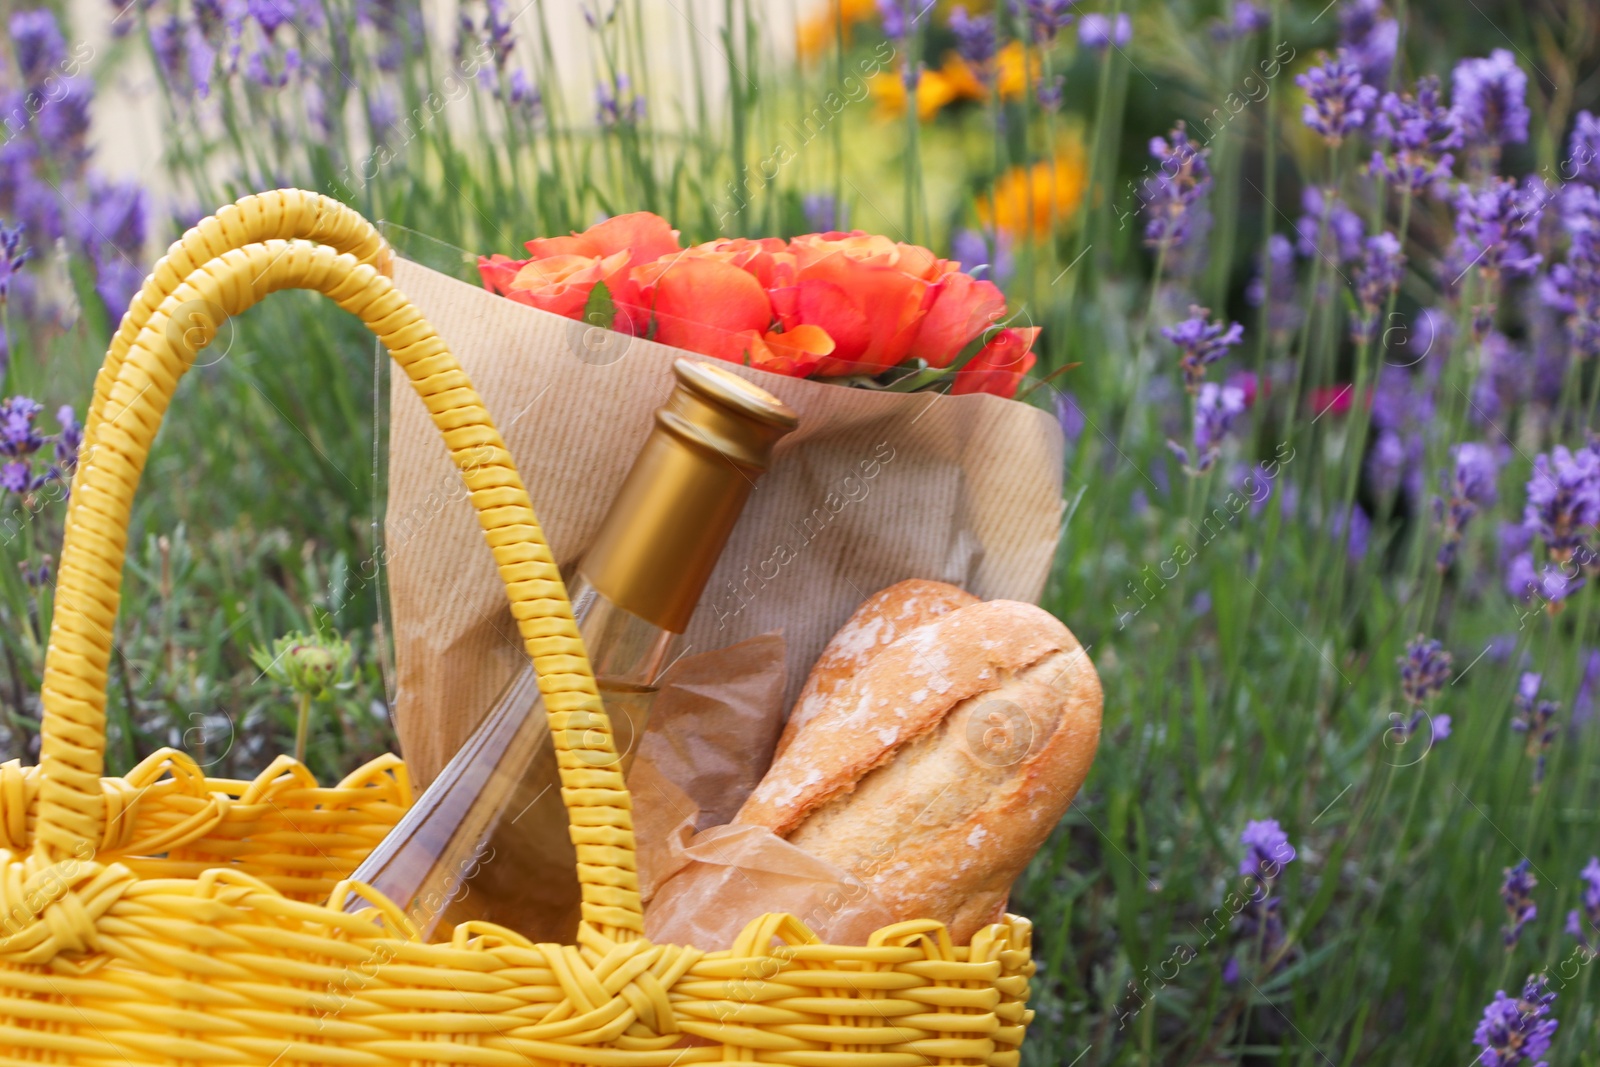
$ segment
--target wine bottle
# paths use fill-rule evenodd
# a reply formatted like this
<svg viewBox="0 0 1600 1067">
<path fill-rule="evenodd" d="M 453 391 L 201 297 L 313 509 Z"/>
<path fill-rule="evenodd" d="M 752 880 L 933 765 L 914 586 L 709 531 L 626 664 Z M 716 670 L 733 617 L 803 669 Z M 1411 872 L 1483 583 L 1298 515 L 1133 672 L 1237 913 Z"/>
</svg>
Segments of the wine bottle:
<svg viewBox="0 0 1600 1067">
<path fill-rule="evenodd" d="M 567 580 L 569 597 L 612 729 L 625 774 L 644 734 L 657 680 L 671 658 L 757 478 L 770 466 L 773 445 L 798 423 L 795 413 L 775 397 L 715 364 L 681 359 L 673 364 L 677 381 L 590 547 Z M 580 893 L 548 722 L 530 661 L 511 681 L 472 735 L 397 825 L 352 875 L 403 908 L 426 939 L 471 918 L 495 922 L 538 942 L 573 943 L 580 915 Z M 367 906 L 363 898 L 351 896 L 349 911 Z"/>
</svg>

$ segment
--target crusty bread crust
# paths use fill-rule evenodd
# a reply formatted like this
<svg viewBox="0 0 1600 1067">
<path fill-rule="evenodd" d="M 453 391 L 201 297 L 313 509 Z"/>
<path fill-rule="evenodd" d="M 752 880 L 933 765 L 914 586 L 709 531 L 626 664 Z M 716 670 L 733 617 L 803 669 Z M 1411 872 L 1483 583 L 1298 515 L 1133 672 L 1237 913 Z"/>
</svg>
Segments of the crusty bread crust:
<svg viewBox="0 0 1600 1067">
<path fill-rule="evenodd" d="M 774 750 L 774 760 L 783 755 L 801 728 L 825 707 L 834 693 L 853 678 L 880 651 L 907 632 L 955 609 L 980 602 L 979 598 L 949 583 L 923 579 L 909 579 L 888 587 L 866 599 L 834 635 L 813 666 Z"/>
<path fill-rule="evenodd" d="M 1099 679 L 1082 647 L 1061 622 L 1033 605 L 996 601 L 960 608 L 901 637 L 875 657 L 798 734 L 741 811 L 737 821 L 765 824 L 800 847 L 849 871 L 867 883 L 902 919 L 933 918 L 946 922 L 959 943 L 999 915 L 1014 880 L 1052 831 L 1088 773 L 1098 742 L 1102 702 Z"/>
</svg>

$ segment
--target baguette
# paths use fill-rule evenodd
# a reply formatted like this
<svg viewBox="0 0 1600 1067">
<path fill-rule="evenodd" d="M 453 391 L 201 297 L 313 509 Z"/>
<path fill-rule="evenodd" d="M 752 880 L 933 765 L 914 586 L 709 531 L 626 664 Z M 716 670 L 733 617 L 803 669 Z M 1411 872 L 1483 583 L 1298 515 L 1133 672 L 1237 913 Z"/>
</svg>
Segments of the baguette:
<svg viewBox="0 0 1600 1067">
<path fill-rule="evenodd" d="M 933 580 L 910 579 L 886 588 L 868 598 L 833 636 L 815 663 L 789 717 L 774 752 L 774 759 L 781 757 L 799 730 L 823 709 L 836 691 L 858 673 L 872 657 L 905 633 L 955 609 L 980 602 L 979 598 L 953 585 Z"/>
<path fill-rule="evenodd" d="M 1064 625 L 1039 607 L 997 600 L 958 608 L 901 636 L 874 656 L 807 721 L 746 803 L 736 821 L 759 824 L 861 879 L 900 919 L 933 918 L 945 922 L 958 943 L 999 917 L 1014 879 L 1046 839 L 1086 777 L 1098 743 L 1102 697 L 1099 680 L 1085 652 Z"/>
</svg>

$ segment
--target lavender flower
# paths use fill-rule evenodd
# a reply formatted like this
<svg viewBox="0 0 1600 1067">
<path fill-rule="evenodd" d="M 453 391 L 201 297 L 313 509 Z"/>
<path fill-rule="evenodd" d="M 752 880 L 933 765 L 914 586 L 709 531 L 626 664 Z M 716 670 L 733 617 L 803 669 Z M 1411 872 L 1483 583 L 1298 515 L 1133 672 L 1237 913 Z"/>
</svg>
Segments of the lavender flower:
<svg viewBox="0 0 1600 1067">
<path fill-rule="evenodd" d="M 625 73 L 618 73 L 610 84 L 603 83 L 596 88 L 597 118 L 601 126 L 612 127 L 636 123 L 643 119 L 646 110 L 644 97 L 633 92 L 630 77 Z"/>
<path fill-rule="evenodd" d="M 910 10 L 911 4 L 908 0 L 875 0 L 880 17 L 882 30 L 886 37 L 894 41 L 902 42 L 906 40 L 918 13 L 914 13 Z"/>
<path fill-rule="evenodd" d="M 1239 838 L 1245 852 L 1238 869 L 1240 875 L 1255 882 L 1238 914 L 1241 939 L 1258 963 L 1276 964 L 1284 939 L 1284 931 L 1281 916 L 1281 899 L 1272 895 L 1272 890 L 1284 867 L 1298 855 L 1276 819 L 1250 821 Z M 1233 956 L 1224 964 L 1224 981 L 1236 981 L 1239 974 L 1238 956 Z"/>
<path fill-rule="evenodd" d="M 1243 38 L 1268 29 L 1271 24 L 1271 16 L 1269 10 L 1250 0 L 1234 0 L 1228 21 L 1215 25 L 1213 35 L 1220 40 Z"/>
<path fill-rule="evenodd" d="M 1406 645 L 1405 654 L 1398 658 L 1402 693 L 1405 700 L 1414 707 L 1419 707 L 1443 690 L 1450 676 L 1452 658 L 1439 641 L 1419 634 Z"/>
<path fill-rule="evenodd" d="M 846 206 L 840 204 L 834 196 L 820 193 L 807 195 L 802 198 L 801 205 L 806 224 L 812 232 L 828 232 L 844 230 L 848 225 L 848 214 Z M 955 254 L 958 259 L 963 258 L 959 252 Z"/>
<path fill-rule="evenodd" d="M 1536 760 L 1533 776 L 1533 787 L 1536 791 L 1544 778 L 1548 750 L 1557 733 L 1554 719 L 1560 708 L 1559 703 L 1539 697 L 1542 681 L 1541 674 L 1525 672 L 1519 681 L 1518 691 L 1513 702 L 1514 713 L 1510 726 L 1515 732 L 1525 734 L 1528 738 L 1526 754 Z M 1508 945 L 1514 941 L 1508 932 Z"/>
<path fill-rule="evenodd" d="M 1255 307 L 1262 307 L 1270 297 L 1271 303 L 1267 313 L 1267 324 L 1270 332 L 1279 336 L 1292 332 L 1300 323 L 1303 313 L 1294 298 L 1296 280 L 1293 243 L 1286 236 L 1274 233 L 1269 237 L 1265 258 L 1256 275 L 1248 284 L 1245 291 L 1246 301 Z"/>
<path fill-rule="evenodd" d="M 1378 90 L 1363 82 L 1361 70 L 1350 58 L 1346 50 L 1342 48 L 1335 57 L 1323 56 L 1321 64 L 1296 77 L 1295 84 L 1305 90 L 1309 99 L 1304 108 L 1302 120 L 1331 146 L 1338 146 L 1345 137 L 1363 127 L 1378 101 Z"/>
<path fill-rule="evenodd" d="M 1071 11 L 1077 0 L 1021 0 L 1020 4 L 1013 0 L 1013 10 L 1019 10 L 1024 15 L 1032 38 L 1038 44 L 1047 44 L 1053 41 L 1062 30 L 1071 25 L 1075 18 Z M 879 0 L 881 6 L 884 0 Z"/>
<path fill-rule="evenodd" d="M 1536 235 L 1543 204 L 1528 197 L 1513 180 L 1493 176 L 1481 189 L 1463 187 L 1456 200 L 1456 239 L 1452 250 L 1461 274 L 1475 265 L 1492 282 L 1501 276 L 1512 277 L 1530 275 L 1542 261 L 1542 256 L 1531 250 L 1530 242 Z"/>
<path fill-rule="evenodd" d="M 1503 990 L 1496 992 L 1493 1002 L 1486 1007 L 1474 1034 L 1473 1043 L 1482 1050 L 1476 1061 L 1484 1067 L 1511 1067 L 1531 1063 L 1536 1067 L 1548 1067 L 1542 1058 L 1549 1050 L 1559 1023 L 1550 1016 L 1556 993 L 1547 991 L 1546 978 L 1530 974 L 1519 999 L 1511 1000 Z"/>
<path fill-rule="evenodd" d="M 1570 573 L 1563 567 L 1547 563 L 1540 569 L 1536 568 L 1531 553 L 1523 552 L 1511 557 L 1506 566 L 1506 590 L 1512 596 L 1523 601 L 1537 596 L 1553 613 L 1560 604 L 1585 584 L 1585 579 L 1580 574 Z"/>
<path fill-rule="evenodd" d="M 1220 454 L 1221 444 L 1247 406 L 1244 391 L 1236 386 L 1221 386 L 1207 381 L 1199 387 L 1195 405 L 1193 434 L 1194 458 L 1192 464 L 1189 450 L 1173 441 L 1168 442 L 1169 449 L 1184 463 L 1185 469 L 1189 474 L 1199 474 L 1209 470 Z"/>
<path fill-rule="evenodd" d="M 1081 437 L 1087 425 L 1087 420 L 1074 393 L 1069 390 L 1063 390 L 1056 395 L 1055 404 L 1058 422 L 1068 443 L 1075 444 Z"/>
<path fill-rule="evenodd" d="M 1370 343 L 1378 320 L 1380 311 L 1397 290 L 1403 276 L 1405 259 L 1400 242 L 1392 233 L 1385 231 L 1367 239 L 1363 258 L 1354 280 L 1359 309 L 1352 317 L 1352 338 L 1358 344 Z"/>
<path fill-rule="evenodd" d="M 1496 486 L 1499 464 L 1493 450 L 1486 445 L 1466 441 L 1453 447 L 1454 463 L 1453 472 L 1445 478 L 1447 500 L 1436 500 L 1436 514 L 1443 520 L 1445 527 L 1444 541 L 1437 556 L 1437 564 L 1441 570 L 1448 568 L 1455 560 L 1464 531 L 1478 511 L 1493 504 L 1497 495 Z"/>
<path fill-rule="evenodd" d="M 517 68 L 510 74 L 508 100 L 512 106 L 522 109 L 529 114 L 537 115 L 543 105 L 542 95 L 525 69 Z"/>
<path fill-rule="evenodd" d="M 1600 119 L 1585 109 L 1577 114 L 1573 131 L 1568 142 L 1568 158 L 1560 168 L 1562 176 L 1591 185 L 1600 185 Z"/>
<path fill-rule="evenodd" d="M 1378 435 L 1368 459 L 1367 472 L 1374 491 L 1381 496 L 1389 496 L 1403 488 L 1412 499 L 1420 502 L 1424 490 L 1425 476 L 1423 465 L 1426 447 L 1424 431 L 1432 419 L 1434 407 L 1432 384 L 1427 376 L 1413 373 L 1400 366 L 1386 365 L 1381 369 L 1372 397 L 1372 424 Z"/>
<path fill-rule="evenodd" d="M 1538 880 L 1530 871 L 1530 861 L 1524 859 L 1515 866 L 1504 870 L 1504 880 L 1501 890 L 1501 896 L 1507 912 L 1508 924 L 1504 929 L 1504 943 L 1508 948 L 1518 944 L 1523 928 L 1537 916 L 1538 910 L 1532 898 L 1532 891 L 1538 884 Z M 1524 686 L 1530 676 L 1537 688 L 1538 675 L 1524 675 Z"/>
<path fill-rule="evenodd" d="M 1496 147 L 1504 144 L 1525 142 L 1528 136 L 1529 112 L 1526 103 L 1527 79 L 1508 49 L 1495 49 L 1488 58 L 1469 58 L 1458 63 L 1452 74 L 1454 109 L 1468 144 Z"/>
<path fill-rule="evenodd" d="M 1364 78 L 1375 86 L 1382 87 L 1388 83 L 1398 48 L 1399 28 L 1397 20 L 1390 18 L 1381 18 L 1381 0 L 1353 0 L 1342 6 L 1340 13 L 1340 41 L 1344 51 L 1361 71 Z"/>
<path fill-rule="evenodd" d="M 1592 938 L 1589 931 L 1600 933 L 1600 857 L 1592 857 L 1580 873 L 1580 879 L 1585 883 L 1581 898 L 1582 908 L 1570 911 L 1567 916 L 1566 931 L 1578 940 L 1585 949 L 1592 953 L 1596 951 L 1596 939 Z M 1587 931 L 1583 920 L 1587 921 Z"/>
<path fill-rule="evenodd" d="M 83 143 L 90 127 L 89 108 L 94 96 L 94 85 L 91 79 L 83 76 L 60 78 L 54 87 L 55 97 L 48 101 L 39 111 L 39 126 L 41 139 L 58 159 L 80 163 L 85 154 Z"/>
<path fill-rule="evenodd" d="M 1131 18 L 1125 13 L 1117 13 L 1114 20 L 1106 14 L 1093 13 L 1082 16 L 1078 29 L 1079 41 L 1083 47 L 1096 51 L 1105 51 L 1112 47 L 1119 49 L 1126 48 L 1131 40 Z"/>
<path fill-rule="evenodd" d="M 74 409 L 69 405 L 63 405 L 57 409 L 56 417 L 59 427 L 53 443 L 56 464 L 59 469 L 68 473 L 75 469 L 83 437 L 83 426 L 78 422 Z"/>
<path fill-rule="evenodd" d="M 15 395 L 0 402 L 0 455 L 13 459 L 26 459 L 38 451 L 44 444 L 44 440 L 35 427 L 35 419 L 42 409 L 39 403 L 24 395 Z"/>
<path fill-rule="evenodd" d="M 23 228 L 19 226 L 9 226 L 0 220 L 0 308 L 4 305 L 9 295 L 12 278 L 19 272 L 32 253 L 32 249 L 25 244 Z"/>
<path fill-rule="evenodd" d="M 1563 315 L 1568 336 L 1580 355 L 1600 355 L 1600 189 L 1590 185 L 1572 183 L 1561 194 L 1561 224 L 1570 239 L 1565 262 L 1553 265 L 1549 273 L 1540 283 L 1540 297 L 1545 304 Z"/>
<path fill-rule="evenodd" d="M 1269 883 L 1275 880 L 1285 866 L 1296 858 L 1297 853 L 1277 819 L 1250 820 L 1241 835 L 1240 842 L 1246 850 L 1239 866 L 1240 875 Z"/>
<path fill-rule="evenodd" d="M 1527 501 L 1524 511 L 1524 524 L 1530 533 L 1540 538 L 1553 559 L 1559 562 L 1570 559 L 1576 549 L 1586 545 L 1585 530 L 1600 521 L 1600 455 L 1588 446 L 1573 452 L 1558 444 L 1549 454 L 1541 453 L 1535 458 L 1532 475 L 1527 484 Z"/>
<path fill-rule="evenodd" d="M 956 39 L 957 52 L 963 60 L 982 74 L 986 74 L 997 50 L 997 33 L 993 16 L 969 15 L 964 5 L 957 5 L 950 13 L 949 26 Z"/>
<path fill-rule="evenodd" d="M 1210 188 L 1211 180 L 1208 163 L 1209 149 L 1196 147 L 1189 139 L 1184 123 L 1180 120 L 1166 138 L 1156 137 L 1149 142 L 1150 153 L 1157 163 L 1159 173 L 1145 180 L 1141 198 L 1146 216 L 1145 241 L 1147 245 L 1168 250 L 1180 248 L 1186 243 L 1193 230 L 1195 206 Z"/>
<path fill-rule="evenodd" d="M 1346 558 L 1353 563 L 1358 562 L 1365 557 L 1370 546 L 1371 521 L 1367 513 L 1358 503 L 1352 502 L 1348 508 L 1335 511 L 1328 521 L 1328 533 L 1330 537 L 1345 544 Z"/>
<path fill-rule="evenodd" d="M 1009 235 L 997 233 L 991 256 L 989 243 L 979 231 L 964 228 L 952 237 L 952 255 L 961 265 L 961 269 L 969 274 L 986 277 L 1003 286 L 1015 270 Z"/>
<path fill-rule="evenodd" d="M 1176 345 L 1181 351 L 1180 362 L 1184 376 L 1186 390 L 1192 394 L 1197 393 L 1208 366 L 1219 359 L 1242 341 L 1243 328 L 1237 321 L 1224 327 L 1222 320 L 1208 321 L 1209 309 L 1191 304 L 1189 318 L 1172 327 L 1166 327 L 1161 330 L 1162 336 Z"/>
<path fill-rule="evenodd" d="M 1364 251 L 1365 227 L 1360 217 L 1348 208 L 1336 194 L 1315 186 L 1307 186 L 1302 195 L 1302 206 L 1304 213 L 1296 225 L 1296 248 L 1304 257 L 1320 256 L 1335 265 L 1355 261 Z"/>
<path fill-rule="evenodd" d="M 55 16 L 48 8 L 14 12 L 10 17 L 9 30 L 16 56 L 19 75 L 24 86 L 31 89 L 39 88 L 50 74 L 60 68 L 66 58 L 66 44 Z"/>
<path fill-rule="evenodd" d="M 1452 151 L 1462 145 L 1461 130 L 1454 112 L 1442 105 L 1439 79 L 1433 75 L 1418 79 L 1414 94 L 1385 93 L 1373 122 L 1373 135 L 1387 143 L 1389 154 L 1374 150 L 1370 169 L 1414 193 L 1442 190 L 1451 176 Z"/>
</svg>

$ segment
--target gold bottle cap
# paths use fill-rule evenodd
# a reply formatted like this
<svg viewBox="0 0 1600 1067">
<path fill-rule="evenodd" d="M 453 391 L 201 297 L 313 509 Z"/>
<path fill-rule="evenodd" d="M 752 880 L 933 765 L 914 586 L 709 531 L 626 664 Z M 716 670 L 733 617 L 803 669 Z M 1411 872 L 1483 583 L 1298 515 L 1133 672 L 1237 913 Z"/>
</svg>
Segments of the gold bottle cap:
<svg viewBox="0 0 1600 1067">
<path fill-rule="evenodd" d="M 674 633 L 684 631 L 757 478 L 770 467 L 773 445 L 799 423 L 796 413 L 776 397 L 715 363 L 677 359 L 673 366 L 678 383 L 656 416 L 656 422 L 579 568 L 599 593 L 631 613 Z"/>
</svg>

